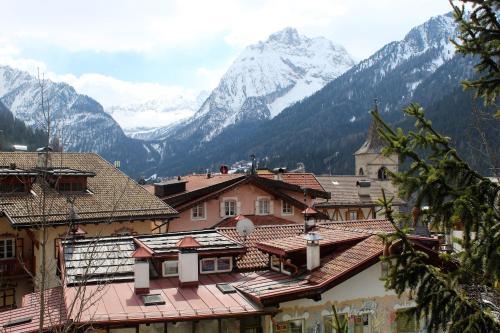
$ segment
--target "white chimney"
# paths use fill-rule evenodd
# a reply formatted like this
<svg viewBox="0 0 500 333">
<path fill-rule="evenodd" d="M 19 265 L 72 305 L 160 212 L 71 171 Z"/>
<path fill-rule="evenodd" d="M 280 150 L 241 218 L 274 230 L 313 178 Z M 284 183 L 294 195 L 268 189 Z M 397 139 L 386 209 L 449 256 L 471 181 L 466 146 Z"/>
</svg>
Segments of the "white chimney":
<svg viewBox="0 0 500 333">
<path fill-rule="evenodd" d="M 319 242 L 321 238 L 317 233 L 311 232 L 307 234 L 306 233 L 305 238 L 307 242 L 306 254 L 307 264 L 307 271 L 311 271 L 320 266 L 320 247 Z"/>
<path fill-rule="evenodd" d="M 357 181 L 356 185 L 358 189 L 358 195 L 361 196 L 370 196 L 371 182 L 370 180 L 366 179 L 362 180 Z"/>
<path fill-rule="evenodd" d="M 137 259 L 136 257 L 134 268 L 134 288 L 136 294 L 148 294 L 150 286 L 149 267 L 149 263 L 147 259 Z"/>
<path fill-rule="evenodd" d="M 141 246 L 136 249 L 132 255 L 135 260 L 134 267 L 134 288 L 136 294 L 149 294 L 150 285 L 149 264 L 149 260 L 152 256 L 151 252 Z"/>
<path fill-rule="evenodd" d="M 177 246 L 179 250 L 178 259 L 178 267 L 179 281 L 180 287 L 188 287 L 197 286 L 199 281 L 198 272 L 198 262 L 199 264 L 197 248 L 201 245 L 191 236 L 186 236 L 177 243 Z"/>
</svg>

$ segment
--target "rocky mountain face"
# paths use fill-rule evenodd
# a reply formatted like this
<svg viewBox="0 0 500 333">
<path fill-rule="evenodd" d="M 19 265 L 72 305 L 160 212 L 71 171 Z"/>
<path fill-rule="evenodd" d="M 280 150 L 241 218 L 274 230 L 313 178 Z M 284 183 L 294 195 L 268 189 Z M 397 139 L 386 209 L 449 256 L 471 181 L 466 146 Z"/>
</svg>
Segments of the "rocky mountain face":
<svg viewBox="0 0 500 333">
<path fill-rule="evenodd" d="M 211 166 L 215 170 L 220 163 L 228 163 L 247 158 L 251 154 L 255 154 L 271 165 L 295 167 L 297 162 L 305 162 L 307 170 L 317 172 L 353 173 L 354 152 L 362 143 L 371 120 L 368 113 L 376 98 L 383 117 L 392 123 L 410 126 L 401 111 L 408 103 L 415 101 L 432 110 L 431 117 L 440 118 L 450 117 L 450 111 L 464 115 L 466 121 L 473 103 L 469 95 L 461 91 L 460 80 L 472 76 L 474 59 L 455 54 L 450 40 L 456 36 L 457 31 L 452 16 L 448 14 L 432 18 L 423 24 L 412 29 L 403 40 L 387 44 L 370 57 L 362 61 L 312 95 L 290 106 L 271 119 L 270 104 L 244 99 L 259 110 L 252 119 L 243 123 L 233 122 L 239 113 L 227 115 L 225 109 L 214 107 L 212 114 L 222 114 L 219 118 L 203 118 L 201 112 L 196 115 L 201 119 L 197 126 L 213 129 L 210 119 L 219 124 L 228 121 L 220 132 L 207 130 L 203 133 L 219 133 L 218 135 L 198 136 L 198 141 L 190 140 L 194 131 L 187 127 L 164 142 L 159 173 L 173 175 L 194 171 L 203 171 Z M 463 133 L 463 122 L 449 122 L 441 122 L 446 133 Z M 454 111 L 444 107 L 448 102 L 464 110 Z M 206 103 L 214 103 L 219 100 L 212 95 Z M 225 101 L 234 99 L 220 97 Z"/>
<path fill-rule="evenodd" d="M 180 137 L 197 141 L 208 142 L 218 135 L 227 127 L 231 125 L 270 119 L 276 116 L 286 107 L 312 94 L 354 65 L 354 61 L 344 48 L 335 44 L 324 38 L 310 38 L 299 35 L 295 29 L 287 28 L 270 36 L 267 40 L 247 47 L 232 64 L 208 98 L 194 116 L 170 130 L 167 139 Z"/>
<path fill-rule="evenodd" d="M 79 94 L 70 86 L 64 83 L 55 83 L 46 79 L 43 97 L 50 107 L 52 134 L 60 138 L 66 151 L 80 151 L 97 152 L 110 161 L 119 160 L 124 171 L 136 176 L 140 170 L 147 170 L 155 167 L 159 155 L 155 151 L 153 146 L 127 137 L 113 118 L 105 112 L 98 102 L 87 96 Z M 25 72 L 5 66 L 0 66 L 0 100 L 18 119 L 23 121 L 29 126 L 35 129 L 45 130 L 46 127 L 41 109 L 41 88 L 37 79 Z"/>
</svg>

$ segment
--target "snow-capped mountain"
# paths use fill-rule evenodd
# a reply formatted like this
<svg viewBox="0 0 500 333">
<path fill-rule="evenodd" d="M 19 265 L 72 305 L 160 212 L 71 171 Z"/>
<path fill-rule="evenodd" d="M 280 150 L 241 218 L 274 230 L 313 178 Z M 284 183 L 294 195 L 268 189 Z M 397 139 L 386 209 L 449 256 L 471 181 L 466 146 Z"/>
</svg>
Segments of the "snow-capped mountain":
<svg viewBox="0 0 500 333">
<path fill-rule="evenodd" d="M 65 150 L 74 151 L 97 152 L 110 161 L 120 160 L 123 168 L 133 174 L 138 170 L 139 166 L 152 167 L 158 154 L 154 150 L 154 148 L 139 141 L 128 138 L 114 119 L 104 111 L 100 104 L 88 96 L 79 94 L 70 85 L 63 83 L 55 83 L 46 79 L 44 86 L 44 95 L 45 101 L 50 107 L 51 117 L 52 135 L 60 138 Z M 37 79 L 26 72 L 6 66 L 0 66 L 0 99 L 11 111 L 15 117 L 23 121 L 29 126 L 35 128 L 45 129 L 44 117 L 41 111 L 41 88 Z"/>
<path fill-rule="evenodd" d="M 203 91 L 198 94 L 186 95 L 180 95 L 147 101 L 139 104 L 123 105 L 112 106 L 105 109 L 120 125 L 129 137 L 148 140 L 161 139 L 161 133 L 174 124 L 191 117 L 198 110 L 209 95 L 208 91 Z"/>
<path fill-rule="evenodd" d="M 287 28 L 271 35 L 267 40 L 247 47 L 238 57 L 229 68 L 216 87 L 202 106 L 193 117 L 177 126 L 170 133 L 176 136 L 180 135 L 184 137 L 196 136 L 203 141 L 209 141 L 221 132 L 226 127 L 237 123 L 274 118 L 286 107 L 314 93 L 354 65 L 354 61 L 343 47 L 335 44 L 324 38 L 309 38 L 298 34 L 297 29 Z"/>
<path fill-rule="evenodd" d="M 461 91 L 460 80 L 471 76 L 472 70 L 472 60 L 455 54 L 450 39 L 456 38 L 457 28 L 451 14 L 434 17 L 409 31 L 404 39 L 387 44 L 372 55 L 330 82 L 323 89 L 285 109 L 274 118 L 256 123 L 244 123 L 226 127 L 209 142 L 199 143 L 182 136 L 183 132 L 175 132 L 165 143 L 159 173 L 175 175 L 194 170 L 200 170 L 223 163 L 228 164 L 246 158 L 251 154 L 268 158 L 270 164 L 293 167 L 299 162 L 304 162 L 308 170 L 327 173 L 329 165 L 323 161 L 331 161 L 336 173 L 353 173 L 353 153 L 361 144 L 371 120 L 368 110 L 373 107 L 374 99 L 378 99 L 379 108 L 387 120 L 396 122 L 405 121 L 401 109 L 411 102 L 419 102 L 425 107 L 445 101 Z M 218 101 L 213 94 L 206 103 Z M 213 118 L 218 122 L 226 119 L 222 118 Z M 219 88 L 226 84 L 223 79 Z M 261 108 L 269 104 L 260 103 Z"/>
</svg>

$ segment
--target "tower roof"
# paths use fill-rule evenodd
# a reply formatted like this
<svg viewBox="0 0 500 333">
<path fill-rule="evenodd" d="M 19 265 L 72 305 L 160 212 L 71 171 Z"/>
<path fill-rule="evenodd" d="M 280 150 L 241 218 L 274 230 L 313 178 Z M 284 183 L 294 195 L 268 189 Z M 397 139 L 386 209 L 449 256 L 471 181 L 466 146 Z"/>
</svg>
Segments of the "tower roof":
<svg viewBox="0 0 500 333">
<path fill-rule="evenodd" d="M 365 141 L 361 147 L 355 152 L 355 155 L 359 154 L 368 153 L 374 153 L 379 154 L 386 145 L 382 138 L 380 136 L 378 131 L 380 127 L 380 125 L 376 118 L 374 117 L 368 131 Z M 378 116 L 378 109 L 376 105 L 374 111 Z"/>
</svg>

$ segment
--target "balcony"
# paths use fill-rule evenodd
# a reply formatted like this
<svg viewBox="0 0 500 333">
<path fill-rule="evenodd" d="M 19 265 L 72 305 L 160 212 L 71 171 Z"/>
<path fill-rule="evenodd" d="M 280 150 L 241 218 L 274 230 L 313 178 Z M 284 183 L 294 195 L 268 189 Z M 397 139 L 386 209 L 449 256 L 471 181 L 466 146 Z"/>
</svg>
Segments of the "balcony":
<svg viewBox="0 0 500 333">
<path fill-rule="evenodd" d="M 20 277 L 24 276 L 29 277 L 27 270 L 30 272 L 34 272 L 34 262 L 33 258 L 14 258 L 10 259 L 4 259 L 0 260 L 0 277 Z"/>
</svg>

